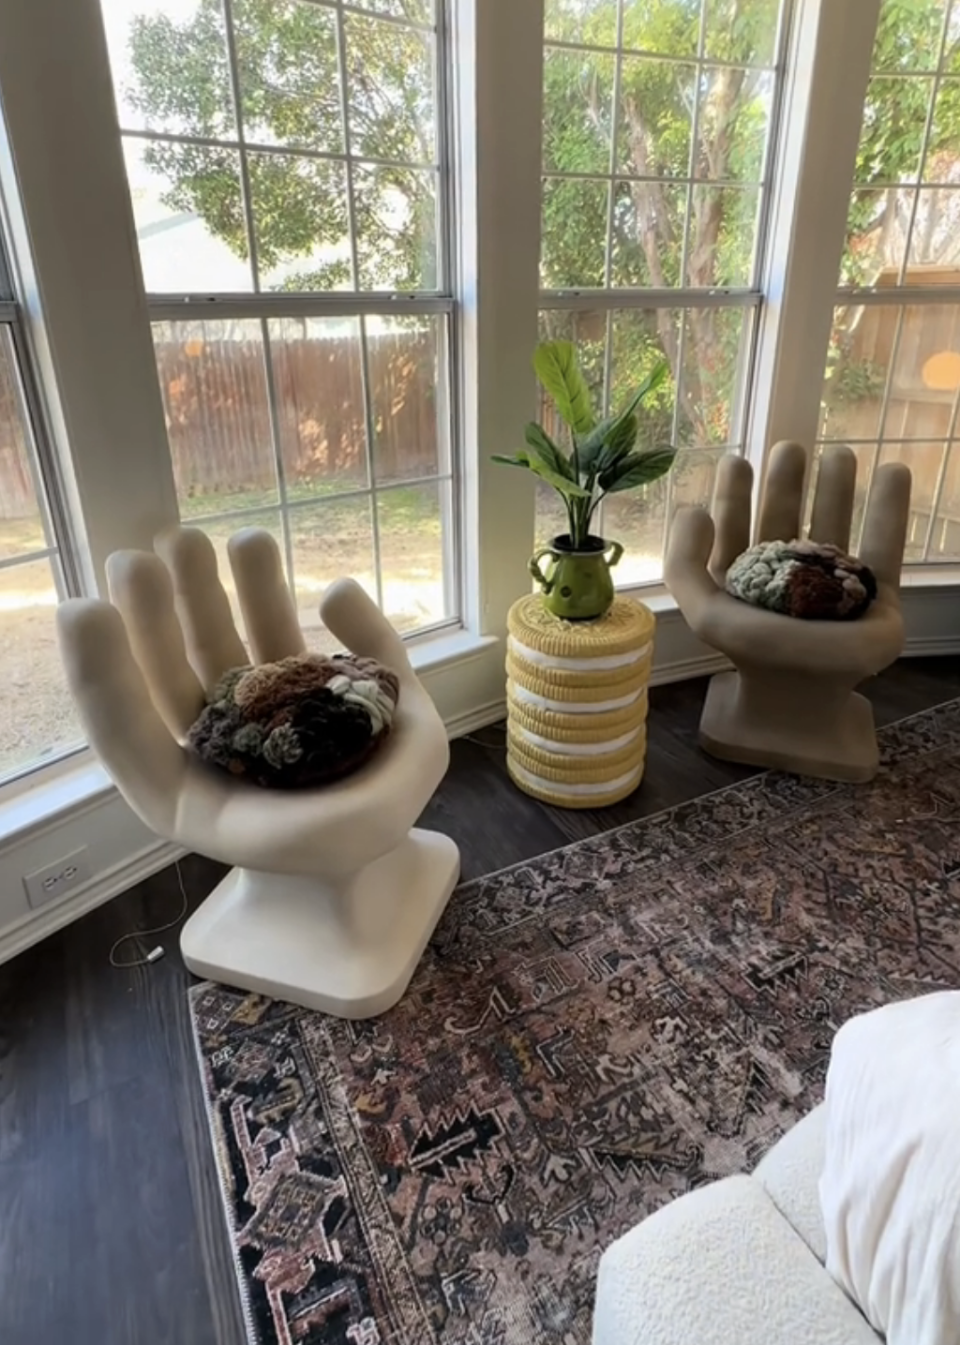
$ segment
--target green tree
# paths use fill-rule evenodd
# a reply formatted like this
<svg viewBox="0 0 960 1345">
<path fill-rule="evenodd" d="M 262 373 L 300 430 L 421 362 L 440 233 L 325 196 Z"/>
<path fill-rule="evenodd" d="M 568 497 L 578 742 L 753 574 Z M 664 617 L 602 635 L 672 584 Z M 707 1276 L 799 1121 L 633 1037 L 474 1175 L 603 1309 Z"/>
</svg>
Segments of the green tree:
<svg viewBox="0 0 960 1345">
<path fill-rule="evenodd" d="M 623 50 L 647 55 L 624 55 L 619 67 L 619 105 L 614 109 L 616 64 L 612 49 L 617 45 L 618 8 L 608 0 L 555 0 L 548 8 L 549 37 L 582 48 L 550 47 L 545 60 L 543 282 L 549 288 L 593 287 L 607 283 L 626 288 L 722 287 L 751 285 L 758 193 L 755 185 L 762 179 L 772 73 L 777 22 L 777 0 L 705 0 L 704 53 L 708 59 L 730 63 L 696 67 L 702 10 L 698 0 L 653 0 L 625 5 L 621 38 Z M 663 390 L 664 401 L 672 401 L 679 387 L 681 443 L 717 443 L 728 438 L 729 403 L 743 330 L 742 320 L 715 309 L 689 310 L 682 337 L 675 310 L 661 308 L 639 341 L 635 325 L 615 366 L 614 387 L 636 383 L 662 349 L 674 374 L 673 385 Z M 688 208 L 687 186 L 676 180 L 692 176 L 700 181 L 690 195 L 685 274 L 681 275 Z M 601 174 L 609 174 L 611 161 L 618 176 L 611 201 Z M 611 250 L 606 257 L 609 212 Z"/>
<path fill-rule="evenodd" d="M 616 0 L 547 0 L 547 36 L 548 46 L 545 67 L 542 281 L 547 288 L 737 286 L 753 284 L 759 182 L 764 176 L 780 0 L 702 0 L 662 0 L 626 0 L 620 33 Z M 247 141 L 290 152 L 248 154 L 256 244 L 264 283 L 282 288 L 431 288 L 436 282 L 436 209 L 434 172 L 390 165 L 436 161 L 433 53 L 424 34 L 350 11 L 342 16 L 351 153 L 389 163 L 354 166 L 358 274 L 353 277 L 343 165 L 295 151 L 344 152 L 337 13 L 299 0 L 233 0 L 241 109 Z M 933 69 L 939 57 L 945 0 L 884 0 L 851 206 L 844 279 L 864 282 L 899 260 L 914 198 L 901 184 L 915 178 L 933 81 L 915 75 Z M 708 445 L 727 439 L 731 397 L 746 328 L 740 312 L 728 309 L 690 309 L 682 334 L 675 309 L 617 315 L 612 345 L 613 401 L 644 379 L 662 351 L 673 375 L 645 410 L 647 431 L 658 439 L 668 432 L 673 399 L 680 396 L 680 443 Z M 136 18 L 130 30 L 133 87 L 127 93 L 148 126 L 176 130 L 208 143 L 236 138 L 221 0 L 200 0 L 193 18 L 179 23 L 163 16 Z M 194 212 L 241 257 L 248 251 L 237 153 L 224 144 L 151 142 L 145 148 L 146 161 L 169 182 L 164 199 L 172 209 Z M 924 192 L 917 208 L 912 259 L 950 265 L 960 256 L 960 192 Z M 960 80 L 940 83 L 925 177 L 932 182 L 960 184 Z M 578 339 L 585 373 L 595 389 L 604 381 L 606 333 L 573 314 L 548 314 L 545 335 Z M 419 20 L 429 17 L 430 0 L 378 0 L 376 9 Z M 960 56 L 955 42 L 946 52 L 946 73 L 960 75 Z M 680 181 L 692 171 L 697 184 L 690 195 Z M 706 66 L 697 74 L 701 26 Z M 624 55 L 616 82 L 618 38 Z"/>
<path fill-rule="evenodd" d="M 943 0 L 884 0 L 879 19 L 856 165 L 842 280 L 846 283 L 870 284 L 887 268 L 899 269 L 910 221 L 914 214 L 914 192 L 908 184 L 917 182 L 921 153 L 933 92 L 933 81 L 918 72 L 932 72 L 938 64 L 945 15 Z M 926 191 L 917 199 L 909 264 L 951 265 L 960 257 L 960 210 L 952 192 Z M 929 144 L 923 174 L 924 182 L 960 185 L 960 88 L 950 79 L 940 83 L 932 110 Z M 960 74 L 960 38 L 949 37 L 942 59 L 945 74 Z"/>
<path fill-rule="evenodd" d="M 250 151 L 248 165 L 256 247 L 262 277 L 281 268 L 273 287 L 293 290 L 339 288 L 352 285 L 346 180 L 342 162 L 295 153 L 299 150 L 344 153 L 337 20 L 335 12 L 295 0 L 236 0 L 233 11 L 241 115 L 247 142 L 291 151 L 283 154 Z M 351 12 L 343 16 L 350 147 L 355 156 L 428 165 L 436 160 L 431 42 L 422 33 Z M 170 128 L 202 141 L 237 140 L 221 0 L 201 0 L 193 17 L 179 23 L 164 15 L 138 16 L 131 25 L 130 52 L 134 79 L 126 97 L 151 127 Z M 354 185 L 358 288 L 428 290 L 436 285 L 436 190 L 433 170 L 387 165 L 356 166 Z M 173 210 L 195 213 L 242 258 L 248 250 L 237 152 L 224 145 L 152 141 L 145 148 L 145 161 L 170 183 L 162 199 Z M 379 8 L 415 19 L 425 18 L 426 0 L 392 0 Z"/>
</svg>

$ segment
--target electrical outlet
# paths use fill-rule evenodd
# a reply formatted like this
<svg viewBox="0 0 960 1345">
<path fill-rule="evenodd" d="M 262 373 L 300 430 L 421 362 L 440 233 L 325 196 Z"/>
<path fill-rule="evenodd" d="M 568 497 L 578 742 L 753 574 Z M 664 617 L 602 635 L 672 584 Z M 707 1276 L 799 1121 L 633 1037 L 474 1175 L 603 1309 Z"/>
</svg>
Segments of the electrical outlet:
<svg viewBox="0 0 960 1345">
<path fill-rule="evenodd" d="M 24 885 L 29 903 L 34 908 L 56 899 L 87 882 L 91 877 L 91 873 L 87 847 L 82 847 L 43 868 L 23 877 Z"/>
</svg>

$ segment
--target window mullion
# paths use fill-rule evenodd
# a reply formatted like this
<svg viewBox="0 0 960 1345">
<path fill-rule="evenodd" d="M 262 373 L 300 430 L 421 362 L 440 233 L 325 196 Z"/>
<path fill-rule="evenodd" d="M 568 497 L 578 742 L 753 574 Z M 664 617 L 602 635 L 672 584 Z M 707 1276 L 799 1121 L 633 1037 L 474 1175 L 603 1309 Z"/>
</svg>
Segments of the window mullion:
<svg viewBox="0 0 960 1345">
<path fill-rule="evenodd" d="M 457 84 L 459 267 L 462 432 L 465 470 L 465 546 L 467 621 L 477 632 L 498 634 L 504 630 L 508 608 L 522 590 L 534 537 L 534 482 L 489 461 L 493 452 L 515 452 L 523 443 L 524 425 L 536 411 L 535 383 L 530 364 L 538 330 L 543 32 L 543 0 L 464 0 L 456 6 L 453 53 Z"/>
<path fill-rule="evenodd" d="M 8 0 L 4 8 L 4 39 L 0 46 L 0 85 L 3 89 L 5 138 L 0 159 L 21 286 L 24 323 L 43 389 L 44 403 L 71 516 L 82 521 L 87 547 L 75 558 L 88 588 L 102 586 L 104 559 L 114 550 L 151 545 L 154 533 L 178 519 L 172 467 L 139 262 L 131 243 L 135 230 L 116 118 L 105 35 L 98 0 L 77 0 L 64 8 L 57 0 Z M 60 71 L 57 99 L 51 101 L 49 83 L 37 72 Z"/>
<path fill-rule="evenodd" d="M 225 39 L 228 59 L 230 86 L 238 141 L 241 193 L 249 261 L 254 292 L 259 292 L 260 286 L 258 247 L 253 213 L 252 190 L 247 153 L 244 136 L 244 126 L 236 40 L 234 28 L 232 0 L 221 0 L 224 17 Z"/>
<path fill-rule="evenodd" d="M 811 448 L 817 437 L 822 376 L 832 323 L 848 210 L 880 0 L 863 0 L 855 5 L 837 4 L 830 0 L 798 0 L 791 37 L 790 84 L 786 92 L 774 181 L 773 220 L 766 261 L 765 303 L 761 318 L 754 398 L 747 439 L 749 457 L 759 469 L 770 445 L 781 439 L 795 439 Z"/>
<path fill-rule="evenodd" d="M 368 482 L 370 491 L 371 529 L 376 590 L 378 604 L 383 608 L 383 579 L 381 557 L 380 525 L 375 460 L 375 420 L 373 408 L 368 346 L 368 330 L 366 317 L 362 316 L 359 321 L 360 329 L 360 365 L 365 435 L 365 450 Z"/>
</svg>

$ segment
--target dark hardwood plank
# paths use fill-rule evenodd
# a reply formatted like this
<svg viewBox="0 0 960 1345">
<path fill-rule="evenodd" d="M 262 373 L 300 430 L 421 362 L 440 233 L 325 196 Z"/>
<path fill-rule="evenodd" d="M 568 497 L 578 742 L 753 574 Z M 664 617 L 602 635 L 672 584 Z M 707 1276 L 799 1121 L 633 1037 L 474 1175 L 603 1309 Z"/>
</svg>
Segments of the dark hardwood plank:
<svg viewBox="0 0 960 1345">
<path fill-rule="evenodd" d="M 146 946 L 163 943 L 167 956 L 148 968 L 117 970 L 108 965 L 109 947 L 122 932 L 171 919 L 181 907 L 176 872 L 169 868 L 0 968 L 0 1341 L 7 1345 L 69 1340 L 74 1345 L 242 1345 L 243 1329 L 189 1021 L 186 991 L 191 980 L 180 959 L 176 930 L 147 939 Z M 654 689 L 651 695 L 646 776 L 639 791 L 615 808 L 574 812 L 543 806 L 513 788 L 505 771 L 503 730 L 494 726 L 453 745 L 451 771 L 422 821 L 451 835 L 462 849 L 464 879 L 525 860 L 576 839 L 650 815 L 748 776 L 752 770 L 710 759 L 697 746 L 697 725 L 706 683 L 701 680 Z M 903 661 L 865 687 L 881 724 L 960 695 L 960 660 L 943 658 Z M 193 855 L 181 863 L 192 911 L 226 870 Z"/>
<path fill-rule="evenodd" d="M 514 788 L 506 772 L 504 732 L 494 727 L 453 744 L 451 771 L 421 819 L 422 824 L 450 835 L 460 848 L 464 881 L 560 847 L 570 839 L 557 810 L 549 809 Z"/>
</svg>

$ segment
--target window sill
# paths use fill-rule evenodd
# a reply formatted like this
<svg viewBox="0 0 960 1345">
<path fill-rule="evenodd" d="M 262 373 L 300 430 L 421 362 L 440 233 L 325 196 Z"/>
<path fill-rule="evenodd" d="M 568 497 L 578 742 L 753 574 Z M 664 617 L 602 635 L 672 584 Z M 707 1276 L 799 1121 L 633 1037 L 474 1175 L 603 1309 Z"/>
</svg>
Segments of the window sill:
<svg viewBox="0 0 960 1345">
<path fill-rule="evenodd" d="M 58 820 L 84 811 L 115 792 L 115 785 L 88 748 L 0 788 L 0 851 L 45 829 Z M 421 676 L 449 668 L 458 668 L 480 659 L 500 642 L 496 636 L 480 636 L 464 629 L 441 633 L 407 645 L 412 665 Z M 960 566 L 913 567 L 905 571 L 901 587 L 910 593 L 960 591 Z M 619 589 L 619 594 L 642 602 L 659 616 L 680 619 L 678 605 L 663 584 Z"/>
<path fill-rule="evenodd" d="M 960 565 L 946 564 L 908 566 L 903 572 L 901 579 L 901 589 L 936 589 L 960 586 Z"/>
<path fill-rule="evenodd" d="M 72 815 L 113 792 L 115 788 L 111 779 L 89 749 L 84 750 L 14 782 L 0 792 L 0 849 L 14 842 L 21 842 L 36 831 L 46 828 L 57 818 Z"/>
<path fill-rule="evenodd" d="M 464 628 L 453 632 L 441 634 L 418 643 L 407 644 L 407 652 L 414 670 L 419 674 L 440 668 L 451 663 L 465 661 L 481 656 L 485 650 L 499 643 L 496 636 L 481 636 Z"/>
</svg>

